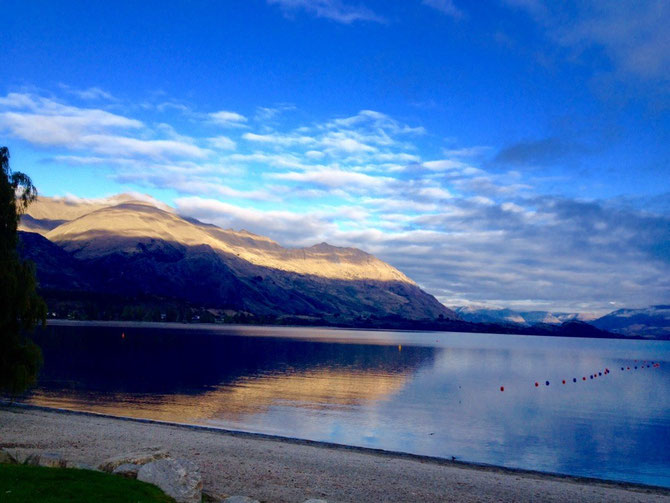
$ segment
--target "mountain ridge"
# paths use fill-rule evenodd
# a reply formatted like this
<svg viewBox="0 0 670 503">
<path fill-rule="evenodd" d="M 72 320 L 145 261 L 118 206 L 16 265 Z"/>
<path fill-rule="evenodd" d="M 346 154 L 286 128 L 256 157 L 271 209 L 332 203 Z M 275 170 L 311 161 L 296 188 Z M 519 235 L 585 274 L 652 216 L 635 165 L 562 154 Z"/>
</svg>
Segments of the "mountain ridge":
<svg viewBox="0 0 670 503">
<path fill-rule="evenodd" d="M 88 292 L 96 296 L 159 303 L 157 299 L 171 299 L 203 307 L 263 315 L 283 315 L 356 318 L 397 316 L 407 319 L 454 319 L 455 315 L 401 272 L 370 254 L 354 248 L 340 248 L 323 242 L 307 248 L 284 248 L 271 239 L 244 231 L 225 230 L 157 207 L 150 202 L 120 195 L 101 203 L 86 201 L 84 210 L 77 210 L 76 203 L 40 198 L 21 221 L 25 257 L 36 261 L 39 283 L 57 305 L 63 305 L 67 298 Z M 66 220 L 54 226 L 43 223 Z M 55 208 L 54 215 L 49 214 L 49 207 Z"/>
</svg>

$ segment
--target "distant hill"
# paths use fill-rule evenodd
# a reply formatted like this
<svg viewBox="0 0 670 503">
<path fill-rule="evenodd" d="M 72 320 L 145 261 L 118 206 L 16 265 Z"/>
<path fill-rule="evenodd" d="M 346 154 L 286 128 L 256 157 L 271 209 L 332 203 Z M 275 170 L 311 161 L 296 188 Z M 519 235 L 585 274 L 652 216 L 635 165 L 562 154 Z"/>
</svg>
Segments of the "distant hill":
<svg viewBox="0 0 670 503">
<path fill-rule="evenodd" d="M 657 338 L 670 339 L 670 305 L 656 305 L 640 309 L 623 309 L 617 310 L 592 322 L 593 325 L 601 329 L 629 336 L 639 336 L 647 338 Z"/>
<path fill-rule="evenodd" d="M 460 306 L 452 308 L 460 318 L 467 321 L 483 323 L 492 323 L 515 324 L 526 326 L 530 326 L 540 324 L 559 325 L 566 322 L 573 321 L 588 321 L 588 318 L 579 313 L 552 312 L 546 311 L 517 311 L 505 308 L 478 308 L 470 306 Z"/>
<path fill-rule="evenodd" d="M 285 248 L 268 238 L 243 231 L 226 230 L 178 215 L 170 208 L 148 198 L 121 195 L 102 201 L 70 201 L 62 199 L 41 198 L 31 206 L 21 222 L 23 255 L 35 261 L 41 289 L 49 302 L 51 312 L 78 317 L 104 319 L 127 317 L 157 321 L 175 316 L 183 320 L 185 310 L 207 316 L 281 317 L 288 316 L 334 321 L 392 317 L 411 320 L 457 319 L 455 313 L 422 290 L 399 270 L 369 254 L 354 248 L 342 248 L 323 243 L 307 248 Z"/>
</svg>

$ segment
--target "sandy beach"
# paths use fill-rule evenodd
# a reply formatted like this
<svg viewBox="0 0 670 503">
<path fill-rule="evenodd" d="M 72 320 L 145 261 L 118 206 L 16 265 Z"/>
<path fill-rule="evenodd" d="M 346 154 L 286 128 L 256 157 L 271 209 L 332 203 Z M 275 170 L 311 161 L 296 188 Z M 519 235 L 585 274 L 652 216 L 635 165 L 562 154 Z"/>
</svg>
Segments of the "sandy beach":
<svg viewBox="0 0 670 503">
<path fill-rule="evenodd" d="M 189 459 L 200 467 L 206 492 L 220 496 L 239 494 L 270 502 L 301 502 L 309 498 L 322 498 L 331 502 L 390 501 L 533 502 L 591 502 L 595 501 L 648 502 L 670 501 L 670 490 L 486 467 L 481 467 L 371 451 L 184 426 L 17 406 L 2 406 L 0 410 L 0 447 L 56 452 L 70 460 L 95 466 L 105 458 L 141 448 L 159 446 L 168 450 L 173 456 Z"/>
</svg>

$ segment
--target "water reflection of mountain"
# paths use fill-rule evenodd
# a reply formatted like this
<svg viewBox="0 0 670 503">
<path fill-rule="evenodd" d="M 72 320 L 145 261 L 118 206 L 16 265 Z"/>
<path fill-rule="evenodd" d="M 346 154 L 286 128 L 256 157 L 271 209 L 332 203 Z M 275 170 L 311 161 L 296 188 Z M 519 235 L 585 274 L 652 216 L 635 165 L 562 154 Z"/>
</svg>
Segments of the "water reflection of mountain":
<svg viewBox="0 0 670 503">
<path fill-rule="evenodd" d="M 67 326 L 52 326 L 37 338 L 44 352 L 45 363 L 38 388 L 29 399 L 34 403 L 123 415 L 136 415 L 166 420 L 196 422 L 213 418 L 234 418 L 244 414 L 260 412 L 273 405 L 287 403 L 308 408 L 346 407 L 381 399 L 402 389 L 412 373 L 422 365 L 432 363 L 434 356 L 433 348 L 328 343 L 265 337 L 243 337 L 202 330 Z"/>
</svg>

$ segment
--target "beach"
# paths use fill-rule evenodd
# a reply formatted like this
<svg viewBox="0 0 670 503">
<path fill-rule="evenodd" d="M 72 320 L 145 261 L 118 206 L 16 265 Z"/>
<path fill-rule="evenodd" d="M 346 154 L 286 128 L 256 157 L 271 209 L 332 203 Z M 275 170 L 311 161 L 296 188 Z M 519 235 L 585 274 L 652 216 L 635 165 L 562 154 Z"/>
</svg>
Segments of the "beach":
<svg viewBox="0 0 670 503">
<path fill-rule="evenodd" d="M 204 480 L 204 491 L 215 496 L 244 495 L 266 502 L 302 502 L 309 498 L 320 498 L 330 502 L 393 501 L 528 502 L 534 501 L 567 502 L 616 501 L 621 502 L 670 502 L 670 490 L 650 487 L 467 464 L 363 449 L 181 425 L 21 406 L 0 406 L 0 447 L 29 451 L 44 451 L 58 453 L 68 460 L 94 466 L 109 457 L 144 448 L 159 447 L 166 449 L 172 456 L 188 459 L 198 465 Z"/>
</svg>

